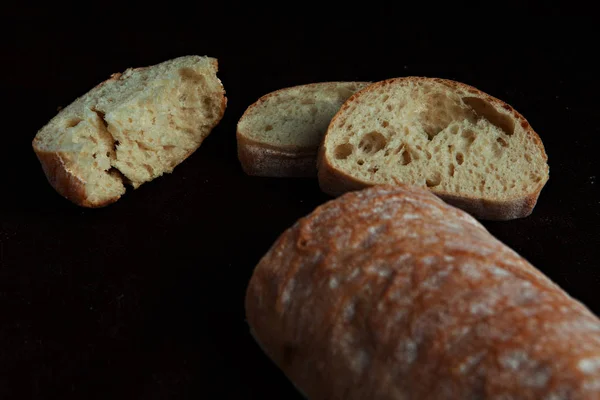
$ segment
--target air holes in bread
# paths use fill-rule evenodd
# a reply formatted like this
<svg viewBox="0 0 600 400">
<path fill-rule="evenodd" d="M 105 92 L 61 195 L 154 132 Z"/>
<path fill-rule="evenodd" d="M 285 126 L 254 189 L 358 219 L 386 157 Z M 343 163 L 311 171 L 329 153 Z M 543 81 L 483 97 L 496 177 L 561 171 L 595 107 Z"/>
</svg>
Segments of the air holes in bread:
<svg viewBox="0 0 600 400">
<path fill-rule="evenodd" d="M 381 125 L 384 129 L 385 128 L 389 126 L 389 122 L 387 121 L 382 121 Z"/>
<path fill-rule="evenodd" d="M 266 125 L 265 130 L 266 132 L 269 131 L 273 130 L 273 126 L 271 125 Z"/>
<path fill-rule="evenodd" d="M 454 164 L 450 164 L 449 167 L 449 176 L 453 177 L 455 172 L 455 168 Z"/>
<path fill-rule="evenodd" d="M 372 173 L 377 173 L 379 169 L 378 167 L 372 167 L 367 170 Z"/>
<path fill-rule="evenodd" d="M 438 186 L 441 182 L 441 174 L 438 172 L 435 173 L 431 175 L 427 180 L 426 178 L 426 183 L 427 187 L 433 187 Z"/>
<path fill-rule="evenodd" d="M 352 154 L 353 150 L 353 146 L 349 143 L 345 143 L 345 144 L 338 145 L 335 149 L 335 153 L 334 155 L 336 159 L 342 160 L 347 158 Z"/>
<path fill-rule="evenodd" d="M 203 104 L 205 113 L 207 118 L 212 118 L 212 111 L 214 107 L 212 98 L 207 96 L 203 98 Z"/>
<path fill-rule="evenodd" d="M 424 123 L 423 127 L 424 127 L 425 132 L 427 135 L 428 140 L 432 141 L 434 137 L 442 131 L 446 127 L 439 124 L 439 121 L 434 120 L 432 123 L 428 124 Z"/>
<path fill-rule="evenodd" d="M 204 80 L 204 76 L 203 76 L 195 71 L 191 68 L 182 68 L 179 72 L 180 76 L 185 80 L 189 80 L 195 83 L 198 83 Z"/>
<path fill-rule="evenodd" d="M 464 155 L 461 153 L 457 153 L 456 156 L 456 160 L 459 165 L 462 165 L 464 161 Z"/>
<path fill-rule="evenodd" d="M 66 125 L 67 128 L 71 128 L 77 126 L 81 121 L 82 123 L 82 119 L 76 118 L 72 118 L 74 119 L 69 120 Z"/>
<path fill-rule="evenodd" d="M 514 133 L 514 122 L 509 115 L 503 114 L 497 111 L 495 107 L 488 102 L 478 97 L 463 97 L 463 102 L 472 108 L 479 118 L 484 118 L 497 127 L 504 131 L 509 136 Z"/>
<path fill-rule="evenodd" d="M 412 157 L 409 150 L 408 146 L 404 145 L 400 148 L 400 164 L 403 165 L 407 165 L 412 161 Z"/>
<path fill-rule="evenodd" d="M 364 160 L 361 159 L 357 161 L 357 164 L 361 166 L 364 165 Z"/>
<path fill-rule="evenodd" d="M 170 151 L 176 147 L 172 145 L 165 145 L 164 147 L 163 145 L 163 150 L 168 151 Z"/>
<path fill-rule="evenodd" d="M 105 128 L 108 128 L 108 124 L 106 120 L 105 119 L 105 113 L 101 111 L 94 109 L 90 110 L 96 113 L 96 114 L 103 124 Z"/>
<path fill-rule="evenodd" d="M 387 139 L 379 132 L 374 131 L 365 135 L 359 143 L 359 147 L 361 151 L 367 154 L 373 154 L 379 151 L 384 148 L 387 144 Z"/>
<path fill-rule="evenodd" d="M 467 145 L 470 145 L 475 141 L 476 135 L 472 130 L 466 130 L 462 132 L 461 136 L 466 139 Z"/>
<path fill-rule="evenodd" d="M 527 162 L 531 162 L 532 160 L 530 155 L 526 153 L 525 153 L 524 157 Z"/>
<path fill-rule="evenodd" d="M 508 147 L 508 144 L 503 138 L 499 137 L 498 136 L 497 141 L 502 147 Z"/>
</svg>

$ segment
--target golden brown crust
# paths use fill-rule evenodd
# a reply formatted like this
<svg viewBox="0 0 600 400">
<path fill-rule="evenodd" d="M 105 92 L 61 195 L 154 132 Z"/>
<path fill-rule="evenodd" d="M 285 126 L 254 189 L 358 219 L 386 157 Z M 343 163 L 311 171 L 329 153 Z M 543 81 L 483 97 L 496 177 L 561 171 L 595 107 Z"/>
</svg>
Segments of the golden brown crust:
<svg viewBox="0 0 600 400">
<path fill-rule="evenodd" d="M 271 146 L 253 141 L 237 133 L 237 149 L 238 155 L 242 168 L 246 174 L 255 176 L 274 177 L 313 177 L 317 174 L 316 165 L 316 150 L 299 148 L 295 151 Z"/>
<path fill-rule="evenodd" d="M 117 196 L 99 203 L 91 202 L 88 198 L 85 189 L 85 183 L 78 177 L 69 171 L 64 161 L 63 156 L 59 153 L 41 151 L 37 150 L 34 145 L 34 150 L 42 166 L 44 172 L 51 186 L 62 196 L 79 206 L 91 208 L 97 208 L 106 206 L 113 203 L 121 197 Z"/>
<path fill-rule="evenodd" d="M 446 204 L 426 190 L 399 185 L 375 187 L 346 194 L 319 207 L 281 235 L 256 267 L 248 287 L 245 304 L 247 320 L 254 336 L 264 350 L 294 383 L 312 399 L 576 399 L 598 398 L 600 375 L 600 321 L 584 306 L 573 299 L 520 256 L 492 236 L 468 214 Z"/>
<path fill-rule="evenodd" d="M 483 220 L 508 220 L 526 217 L 531 214 L 536 204 L 542 189 L 548 180 L 548 174 L 531 193 L 526 196 L 500 200 L 493 200 L 472 196 L 457 196 L 456 194 L 434 189 L 429 189 L 437 196 Z M 535 142 L 545 161 L 548 159 L 544 146 L 539 136 L 524 117 L 508 104 L 469 85 L 459 82 L 437 78 L 415 77 L 394 78 L 374 83 L 355 93 L 345 102 L 340 110 L 344 110 L 364 92 L 377 90 L 379 87 L 391 84 L 397 81 L 436 81 L 457 90 L 476 95 L 495 105 L 510 112 L 515 119 Z M 355 178 L 336 168 L 325 158 L 324 139 L 317 159 L 317 164 L 319 183 L 322 191 L 333 196 L 337 196 L 346 192 L 372 186 L 375 184 Z M 333 117 L 329 127 L 331 128 L 340 116 L 339 112 Z"/>
</svg>

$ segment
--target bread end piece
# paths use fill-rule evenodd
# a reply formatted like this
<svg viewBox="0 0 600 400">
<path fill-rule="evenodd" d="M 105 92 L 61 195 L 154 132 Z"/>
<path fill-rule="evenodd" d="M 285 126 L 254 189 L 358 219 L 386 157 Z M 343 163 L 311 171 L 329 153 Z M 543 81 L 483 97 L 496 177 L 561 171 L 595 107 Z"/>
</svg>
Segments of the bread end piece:
<svg viewBox="0 0 600 400">
<path fill-rule="evenodd" d="M 292 381 L 314 399 L 481 399 L 501 398 L 538 399 L 596 399 L 600 374 L 600 321 L 583 305 L 575 301 L 519 255 L 490 235 L 482 225 L 464 212 L 449 206 L 425 189 L 398 185 L 376 187 L 350 193 L 321 205 L 282 234 L 258 263 L 249 282 L 245 301 L 247 321 L 254 336 L 266 353 Z"/>
<path fill-rule="evenodd" d="M 185 56 L 147 67 L 130 69 L 113 75 L 63 109 L 38 132 L 32 143 L 33 148 L 49 182 L 59 194 L 81 207 L 102 207 L 115 202 L 125 193 L 126 183 L 135 188 L 165 173 L 169 173 L 198 148 L 211 131 L 222 119 L 227 102 L 222 84 L 216 75 L 219 63 L 212 57 Z"/>
</svg>

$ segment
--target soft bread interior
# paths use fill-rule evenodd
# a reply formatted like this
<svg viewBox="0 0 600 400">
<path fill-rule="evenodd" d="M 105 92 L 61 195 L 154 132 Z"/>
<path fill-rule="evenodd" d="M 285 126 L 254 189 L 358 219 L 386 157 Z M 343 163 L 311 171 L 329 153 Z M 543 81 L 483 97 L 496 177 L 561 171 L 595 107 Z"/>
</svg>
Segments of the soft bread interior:
<svg viewBox="0 0 600 400">
<path fill-rule="evenodd" d="M 87 197 L 91 203 L 100 203 L 115 196 L 119 196 L 125 191 L 124 182 L 136 187 L 170 171 L 198 147 L 221 117 L 224 106 L 224 90 L 216 74 L 217 69 L 216 60 L 206 57 L 189 56 L 176 59 L 148 68 L 131 69 L 122 74 L 117 74 L 111 79 L 96 87 L 63 110 L 39 132 L 34 142 L 35 151 L 54 152 L 60 154 L 66 168 L 84 184 Z"/>
<path fill-rule="evenodd" d="M 367 85 L 366 83 L 356 82 L 328 82 L 300 86 L 283 89 L 265 96 L 254 105 L 241 119 L 238 126 L 238 131 L 249 139 L 259 143 L 279 147 L 286 147 L 303 148 L 316 150 L 332 118 L 342 105 L 353 93 Z"/>
<path fill-rule="evenodd" d="M 429 187 L 436 191 L 471 197 L 482 197 L 502 200 L 526 195 L 542 187 L 548 177 L 546 157 L 538 137 L 527 132 L 527 121 L 517 119 L 512 112 L 487 99 L 485 95 L 475 90 L 469 91 L 433 80 L 405 81 L 378 85 L 376 90 L 367 89 L 345 104 L 330 126 L 324 142 L 326 159 L 333 167 L 369 183 L 405 183 Z"/>
</svg>

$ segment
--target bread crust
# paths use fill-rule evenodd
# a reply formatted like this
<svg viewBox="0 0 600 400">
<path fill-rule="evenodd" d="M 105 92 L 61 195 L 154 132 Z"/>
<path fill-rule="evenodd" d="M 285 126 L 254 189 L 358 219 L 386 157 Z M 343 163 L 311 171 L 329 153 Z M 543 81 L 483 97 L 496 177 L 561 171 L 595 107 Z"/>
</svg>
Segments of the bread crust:
<svg viewBox="0 0 600 400">
<path fill-rule="evenodd" d="M 246 174 L 254 176 L 273 177 L 315 177 L 317 172 L 316 165 L 316 149 L 302 148 L 287 148 L 271 146 L 253 141 L 245 137 L 238 132 L 237 137 L 237 147 L 238 157 L 243 170 Z"/>
<path fill-rule="evenodd" d="M 318 147 L 304 147 L 288 145 L 273 146 L 250 139 L 248 133 L 242 130 L 238 121 L 236 132 L 238 157 L 244 172 L 249 175 L 268 177 L 315 177 L 317 173 L 316 162 Z M 342 82 L 333 81 L 298 85 L 277 90 L 264 95 L 246 109 L 239 121 L 243 120 L 264 102 L 292 89 L 309 88 L 325 85 L 335 85 L 347 83 L 362 84 L 367 84 L 367 82 Z"/>
<path fill-rule="evenodd" d="M 500 200 L 494 200 L 465 195 L 461 196 L 434 188 L 429 189 L 435 194 L 449 203 L 466 211 L 479 219 L 486 220 L 508 220 L 526 217 L 532 213 L 541 192 L 549 177 L 548 173 L 528 195 Z M 376 90 L 380 87 L 391 84 L 399 80 L 416 82 L 421 81 L 434 81 L 449 86 L 455 90 L 461 90 L 467 93 L 474 95 L 510 112 L 515 119 L 534 141 L 541 152 L 543 159 L 547 162 L 548 158 L 542 141 L 526 119 L 517 111 L 508 104 L 469 85 L 459 82 L 438 78 L 414 77 L 394 78 L 375 83 L 355 93 L 344 104 L 340 110 L 348 108 L 350 103 L 354 101 L 364 92 Z M 321 144 L 317 160 L 318 177 L 321 190 L 333 196 L 337 196 L 348 191 L 360 189 L 375 185 L 375 184 L 358 179 L 334 167 L 325 156 L 324 140 L 340 115 L 339 111 L 333 118 Z"/>
<path fill-rule="evenodd" d="M 63 153 L 48 152 L 36 150 L 34 146 L 35 152 L 41 164 L 48 181 L 55 190 L 61 195 L 75 204 L 83 207 L 92 208 L 98 208 L 106 206 L 113 203 L 121 197 L 119 196 L 114 197 L 100 203 L 92 202 L 87 198 L 85 190 L 85 183 L 66 166 Z"/>
<path fill-rule="evenodd" d="M 84 179 L 73 172 L 69 166 L 68 157 L 64 154 L 60 152 L 49 152 L 40 149 L 37 143 L 38 137 L 36 136 L 32 142 L 33 149 L 41 164 L 48 181 L 57 192 L 78 206 L 89 208 L 95 208 L 104 207 L 117 201 L 121 196 L 116 196 L 105 200 L 101 202 L 92 202 L 86 195 Z M 88 92 L 95 90 L 107 84 L 107 83 L 121 79 L 123 75 L 130 71 L 142 71 L 154 67 L 154 66 L 131 68 L 122 73 L 113 73 L 110 78 L 98 84 Z M 227 99 L 224 89 L 220 101 L 220 110 L 211 129 L 218 125 L 224 115 L 227 103 Z M 182 162 L 197 150 L 201 146 L 203 139 L 198 144 L 185 155 L 181 161 Z M 216 71 L 218 71 L 218 60 L 214 58 L 210 59 Z M 77 101 L 82 97 L 88 94 L 78 97 L 73 103 Z"/>
<path fill-rule="evenodd" d="M 502 398 L 525 399 L 559 398 L 579 399 L 598 398 L 598 388 L 592 384 L 600 379 L 600 320 L 515 252 L 489 234 L 483 226 L 465 212 L 448 205 L 425 189 L 400 185 L 375 187 L 346 194 L 319 207 L 283 233 L 256 266 L 248 287 L 245 302 L 247 320 L 253 335 L 267 354 L 309 399 L 489 399 Z"/>
</svg>

